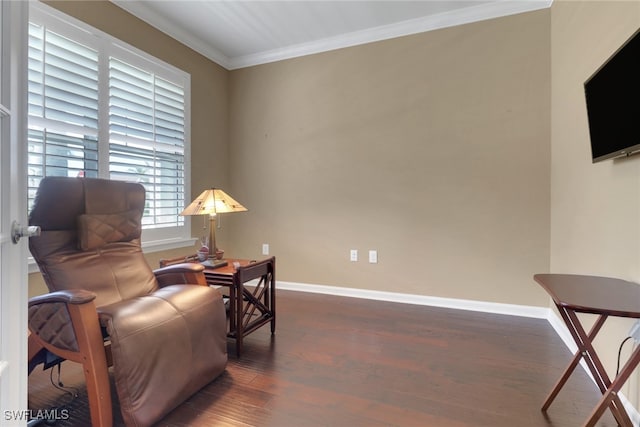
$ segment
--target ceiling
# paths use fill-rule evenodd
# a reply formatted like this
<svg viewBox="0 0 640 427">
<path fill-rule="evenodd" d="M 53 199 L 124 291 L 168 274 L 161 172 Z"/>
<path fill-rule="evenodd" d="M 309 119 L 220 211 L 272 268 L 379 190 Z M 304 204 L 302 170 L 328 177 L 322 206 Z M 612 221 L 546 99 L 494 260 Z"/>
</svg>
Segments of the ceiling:
<svg viewBox="0 0 640 427">
<path fill-rule="evenodd" d="M 205 56 L 228 69 L 235 69 L 411 34 L 550 7 L 552 0 L 340 0 L 292 0 L 288 1 L 258 0 L 110 0 L 115 4 Z"/>
</svg>

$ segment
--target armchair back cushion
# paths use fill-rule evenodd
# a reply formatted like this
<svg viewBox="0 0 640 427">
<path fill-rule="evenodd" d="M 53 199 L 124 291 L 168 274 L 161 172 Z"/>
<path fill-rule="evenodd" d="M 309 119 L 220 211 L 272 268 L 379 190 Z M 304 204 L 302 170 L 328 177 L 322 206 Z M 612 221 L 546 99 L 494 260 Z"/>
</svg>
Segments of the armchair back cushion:
<svg viewBox="0 0 640 427">
<path fill-rule="evenodd" d="M 42 180 L 30 218 L 30 223 L 39 225 L 41 229 L 40 238 L 28 240 L 30 249 L 39 266 L 45 282 L 51 291 L 81 289 L 93 291 L 97 296 L 95 302 L 98 307 L 149 294 L 158 289 L 158 283 L 142 252 L 140 244 L 140 222 L 145 202 L 145 190 L 141 184 L 85 178 L 81 179 L 71 179 L 64 177 L 47 177 Z M 114 186 L 120 187 L 120 191 L 114 191 Z"/>
</svg>

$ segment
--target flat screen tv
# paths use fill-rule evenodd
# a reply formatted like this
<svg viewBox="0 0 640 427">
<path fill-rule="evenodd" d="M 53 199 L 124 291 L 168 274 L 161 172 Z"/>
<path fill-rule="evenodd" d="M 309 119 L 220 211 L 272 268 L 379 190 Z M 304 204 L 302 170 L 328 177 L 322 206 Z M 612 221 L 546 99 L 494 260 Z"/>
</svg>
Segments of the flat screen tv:
<svg viewBox="0 0 640 427">
<path fill-rule="evenodd" d="M 631 155 L 640 150 L 640 30 L 638 30 L 597 70 L 585 81 L 584 85 L 592 158 L 593 163 L 612 158 Z"/>
</svg>

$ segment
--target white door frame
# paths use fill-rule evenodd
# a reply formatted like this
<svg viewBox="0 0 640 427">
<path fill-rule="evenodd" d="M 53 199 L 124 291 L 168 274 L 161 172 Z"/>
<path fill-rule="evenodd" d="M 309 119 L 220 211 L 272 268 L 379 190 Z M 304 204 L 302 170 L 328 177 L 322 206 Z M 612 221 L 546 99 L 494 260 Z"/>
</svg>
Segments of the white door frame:
<svg viewBox="0 0 640 427">
<path fill-rule="evenodd" d="M 18 244 L 13 244 L 11 238 L 11 226 L 14 220 L 26 226 L 27 218 L 26 146 L 27 134 L 27 121 L 26 86 L 28 2 L 5 0 L 0 0 L 2 12 L 0 29 L 3 33 L 0 65 L 2 69 L 0 76 L 0 102 L 4 107 L 1 130 L 0 149 L 0 359 L 5 367 L 0 375 L 0 426 L 25 426 L 28 417 L 27 398 L 27 340 L 28 258 L 27 239 L 20 240 Z"/>
</svg>

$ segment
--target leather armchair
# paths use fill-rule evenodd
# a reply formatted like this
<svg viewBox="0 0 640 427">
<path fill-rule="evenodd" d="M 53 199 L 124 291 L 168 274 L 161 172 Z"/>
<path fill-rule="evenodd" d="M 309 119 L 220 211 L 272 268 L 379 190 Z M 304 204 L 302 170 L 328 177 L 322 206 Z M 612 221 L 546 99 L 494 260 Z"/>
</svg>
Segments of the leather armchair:
<svg viewBox="0 0 640 427">
<path fill-rule="evenodd" d="M 202 266 L 197 264 L 178 264 L 152 271 L 145 259 L 140 246 L 141 220 L 145 207 L 145 190 L 141 184 L 87 178 L 48 177 L 42 179 L 28 223 L 41 227 L 41 235 L 30 239 L 29 246 L 51 293 L 32 298 L 29 302 L 29 355 L 30 367 L 46 350 L 64 359 L 83 364 L 90 406 L 92 425 L 97 426 L 112 426 L 112 409 L 108 368 L 112 366 L 116 390 L 124 421 L 129 426 L 150 426 L 226 370 L 227 359 L 225 307 L 220 292 L 206 285 Z"/>
</svg>

